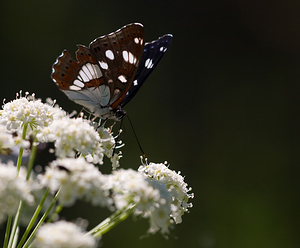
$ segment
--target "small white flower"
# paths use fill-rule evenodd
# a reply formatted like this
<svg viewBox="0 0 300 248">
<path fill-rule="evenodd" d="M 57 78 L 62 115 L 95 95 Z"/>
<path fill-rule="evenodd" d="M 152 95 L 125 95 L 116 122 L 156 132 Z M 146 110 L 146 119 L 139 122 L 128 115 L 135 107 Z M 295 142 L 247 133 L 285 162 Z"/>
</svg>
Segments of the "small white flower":
<svg viewBox="0 0 300 248">
<path fill-rule="evenodd" d="M 94 205 L 107 206 L 111 205 L 111 201 L 108 197 L 109 193 L 106 184 L 106 178 L 94 165 L 89 163 L 83 158 L 73 159 L 75 158 L 66 158 L 62 159 L 59 159 L 52 162 L 49 167 L 47 167 L 44 175 L 40 175 L 39 178 L 42 185 L 48 186 L 51 190 L 53 192 L 57 191 L 62 186 L 61 191 L 59 196 L 59 200 L 61 204 L 65 206 L 69 206 L 73 204 L 78 199 L 82 199 L 86 201 L 90 202 Z"/>
<path fill-rule="evenodd" d="M 66 116 L 65 118 L 54 120 L 51 125 L 43 129 L 41 133 L 37 135 L 38 140 L 43 142 L 48 141 L 55 143 L 55 152 L 57 156 L 61 158 L 66 157 L 74 157 L 77 152 L 84 156 L 88 156 L 87 158 L 90 162 L 103 164 L 103 151 L 101 140 L 98 134 L 88 120 L 82 119 L 83 118 L 72 119 Z"/>
<path fill-rule="evenodd" d="M 64 221 L 58 221 L 58 222 L 46 224 L 40 227 L 37 232 L 35 241 L 33 243 L 33 247 L 53 248 L 53 247 L 58 248 L 90 248 L 97 247 L 97 243 L 95 239 L 90 235 L 83 232 L 80 227 L 72 223 Z"/>
<path fill-rule="evenodd" d="M 14 100 L 3 105 L 3 110 L 0 111 L 0 123 L 6 126 L 7 130 L 13 132 L 20 132 L 22 127 L 26 124 L 28 124 L 28 129 L 27 134 L 29 134 L 34 130 L 38 131 L 42 128 L 48 126 L 55 118 L 59 118 L 65 115 L 65 112 L 48 104 L 42 103 L 40 99 L 35 99 L 34 94 L 30 95 L 26 92 L 25 97 L 17 95 L 17 99 Z"/>
<path fill-rule="evenodd" d="M 172 197 L 172 205 L 171 207 L 172 211 L 171 216 L 174 220 L 176 224 L 181 223 L 182 219 L 182 215 L 186 212 L 192 207 L 192 203 L 188 202 L 189 198 L 194 198 L 194 193 L 189 193 L 192 189 L 187 187 L 189 186 L 184 182 L 184 178 L 180 174 L 180 172 L 176 173 L 175 171 L 169 169 L 165 164 L 161 163 L 152 163 L 148 164 L 144 164 L 140 166 L 138 170 L 144 173 L 148 178 L 152 180 L 153 183 L 159 182 L 164 184 Z"/>
<path fill-rule="evenodd" d="M 31 192 L 31 187 L 29 183 L 25 180 L 26 172 L 21 168 L 18 176 L 16 167 L 11 163 L 6 164 L 0 163 L 0 224 L 5 220 L 6 216 L 12 215 L 16 213 L 20 200 L 22 200 L 29 204 L 33 204 L 33 197 L 30 192 Z"/>
</svg>

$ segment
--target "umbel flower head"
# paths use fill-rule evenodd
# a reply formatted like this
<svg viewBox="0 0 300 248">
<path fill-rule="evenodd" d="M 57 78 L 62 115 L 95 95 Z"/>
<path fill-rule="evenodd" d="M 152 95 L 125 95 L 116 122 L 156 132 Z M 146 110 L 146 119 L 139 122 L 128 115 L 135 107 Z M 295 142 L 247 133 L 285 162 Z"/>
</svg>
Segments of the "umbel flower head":
<svg viewBox="0 0 300 248">
<path fill-rule="evenodd" d="M 97 247 L 97 243 L 95 239 L 90 235 L 83 232 L 80 227 L 72 223 L 64 221 L 57 221 L 59 222 L 45 224 L 38 230 L 35 241 L 33 243 L 33 247 L 39 248 L 43 247 L 44 248 L 54 248 L 52 247 L 61 248 L 92 248 Z"/>
<path fill-rule="evenodd" d="M 20 200 L 22 200 L 29 204 L 32 204 L 34 199 L 31 193 L 31 186 L 28 181 L 25 180 L 25 176 L 26 174 L 22 167 L 18 175 L 16 166 L 11 163 L 6 164 L 0 163 L 0 225 L 4 221 L 7 216 L 10 216 L 16 213 Z"/>
<path fill-rule="evenodd" d="M 58 108 L 55 108 L 53 105 L 42 103 L 40 99 L 36 99 L 34 94 L 30 95 L 26 92 L 24 97 L 22 96 L 20 91 L 20 95 L 17 94 L 17 99 L 10 102 L 4 104 L 3 108 L 0 112 L 0 124 L 5 125 L 8 131 L 19 132 L 21 128 L 25 125 L 29 125 L 28 134 L 33 130 L 39 130 L 49 125 L 53 120 L 65 115 L 65 112 Z"/>
<path fill-rule="evenodd" d="M 23 97 L 20 91 L 15 100 L 4 104 L 0 113 L 0 125 L 2 128 L 0 138 L 0 150 L 9 146 L 18 145 L 27 148 L 31 145 L 28 141 L 30 134 L 37 138 L 37 142 L 54 142 L 56 156 L 61 158 L 65 157 L 84 156 L 90 162 L 102 164 L 104 155 L 110 158 L 114 169 L 119 166 L 120 153 L 113 153 L 115 146 L 115 140 L 108 128 L 101 127 L 96 131 L 95 125 L 91 121 L 81 118 L 71 118 L 60 108 L 50 98 L 46 103 L 42 103 L 40 99 L 36 99 L 34 94 L 30 95 L 27 91 Z M 7 134 L 12 133 L 18 135 L 13 139 Z M 26 131 L 24 136 L 24 130 Z"/>
<path fill-rule="evenodd" d="M 44 175 L 40 175 L 39 178 L 42 185 L 49 187 L 52 192 L 56 192 L 61 186 L 61 191 L 59 197 L 60 204 L 64 206 L 70 206 L 74 204 L 77 199 L 81 199 L 102 207 L 109 207 L 111 204 L 111 199 L 108 197 L 109 193 L 106 184 L 106 177 L 92 164 L 88 163 L 83 157 L 79 158 L 69 158 L 59 159 L 52 162 L 49 167 L 47 167 Z"/>
<path fill-rule="evenodd" d="M 144 163 L 139 167 L 138 171 L 143 172 L 145 176 L 146 176 L 150 179 L 152 183 L 161 183 L 166 186 L 167 190 L 170 194 L 172 199 L 171 207 L 172 211 L 171 216 L 174 221 L 177 224 L 182 222 L 182 215 L 186 212 L 193 206 L 192 203 L 189 203 L 189 198 L 194 198 L 194 193 L 189 193 L 191 190 L 185 182 L 183 177 L 178 173 L 168 168 L 166 164 L 160 163 Z"/>
<path fill-rule="evenodd" d="M 103 164 L 102 163 L 104 149 L 102 147 L 100 136 L 93 126 L 91 126 L 89 121 L 81 118 L 77 118 L 73 119 L 67 116 L 65 117 L 54 121 L 49 127 L 45 127 L 37 136 L 38 140 L 45 142 L 54 142 L 56 155 L 61 158 L 66 157 L 74 157 L 77 152 L 83 156 L 88 156 L 87 158 L 91 162 Z"/>
<path fill-rule="evenodd" d="M 193 205 L 188 202 L 189 198 L 193 198 L 193 194 L 188 194 L 189 190 L 181 175 L 167 168 L 165 164 L 160 163 L 160 164 L 151 163 L 141 165 L 138 172 L 131 169 L 126 170 L 122 169 L 113 171 L 113 174 L 108 176 L 114 202 L 117 209 L 122 209 L 131 204 L 135 205 L 134 210 L 134 214 L 145 218 L 149 218 L 150 224 L 149 232 L 154 233 L 160 230 L 162 234 L 167 234 L 172 223 L 172 219 L 177 224 L 181 222 L 181 216 Z"/>
</svg>

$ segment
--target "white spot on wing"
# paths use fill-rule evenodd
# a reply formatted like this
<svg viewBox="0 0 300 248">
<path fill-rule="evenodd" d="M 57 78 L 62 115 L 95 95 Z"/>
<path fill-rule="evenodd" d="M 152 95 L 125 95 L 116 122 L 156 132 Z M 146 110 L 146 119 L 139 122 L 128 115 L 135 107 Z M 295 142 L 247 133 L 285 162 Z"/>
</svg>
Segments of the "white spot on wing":
<svg viewBox="0 0 300 248">
<path fill-rule="evenodd" d="M 83 80 L 85 82 L 91 81 L 90 80 L 84 72 L 85 71 L 81 70 L 80 69 L 79 74 Z"/>
<path fill-rule="evenodd" d="M 94 72 L 93 65 L 89 63 L 88 64 L 87 62 L 86 66 L 89 71 L 92 76 L 93 74 L 93 70 Z"/>
<path fill-rule="evenodd" d="M 160 51 L 165 52 L 166 52 L 167 48 L 168 47 L 162 47 L 161 46 Z"/>
<path fill-rule="evenodd" d="M 83 81 L 82 77 L 78 74 L 77 78 L 79 81 Z"/>
<path fill-rule="evenodd" d="M 134 38 L 134 41 L 137 45 L 139 42 L 139 38 Z"/>
<path fill-rule="evenodd" d="M 111 50 L 107 50 L 105 53 L 106 57 L 110 59 L 110 60 L 114 60 L 114 55 L 112 51 Z"/>
<path fill-rule="evenodd" d="M 106 62 L 100 61 L 99 64 L 102 69 L 107 70 L 108 68 L 108 64 Z"/>
<path fill-rule="evenodd" d="M 151 69 L 152 68 L 154 64 L 153 65 L 152 59 L 150 59 L 148 58 L 145 62 L 145 66 L 147 69 Z"/>
<path fill-rule="evenodd" d="M 123 58 L 125 61 L 126 62 L 130 61 L 129 60 L 128 53 L 129 52 L 125 50 L 122 52 Z"/>
<path fill-rule="evenodd" d="M 90 80 L 94 79 L 98 79 L 98 78 L 102 77 L 102 73 L 99 66 L 96 64 L 86 63 L 88 64 L 86 64 L 82 66 L 82 70 L 84 74 L 83 74 L 79 72 L 78 78 L 80 81 L 84 81 L 85 83 L 84 79 L 81 80 L 80 76 L 85 75 Z"/>
<path fill-rule="evenodd" d="M 127 80 L 124 75 L 120 75 L 118 78 L 122 83 L 126 83 L 127 81 Z"/>
<path fill-rule="evenodd" d="M 92 80 L 93 79 L 90 69 L 91 71 L 91 65 L 89 64 L 84 65 L 82 66 L 82 70 L 88 79 L 88 81 Z"/>
<path fill-rule="evenodd" d="M 132 64 L 136 63 L 136 57 L 130 52 L 128 52 L 128 62 Z"/>
<path fill-rule="evenodd" d="M 84 83 L 83 83 L 77 79 L 73 81 L 73 85 L 76 86 L 81 87 L 79 88 L 83 88 L 85 86 Z"/>
<path fill-rule="evenodd" d="M 72 85 L 68 88 L 71 90 L 77 91 L 81 90 L 81 88 L 75 85 Z"/>
<path fill-rule="evenodd" d="M 137 86 L 138 85 L 137 80 L 134 80 L 133 83 L 134 86 Z"/>
</svg>

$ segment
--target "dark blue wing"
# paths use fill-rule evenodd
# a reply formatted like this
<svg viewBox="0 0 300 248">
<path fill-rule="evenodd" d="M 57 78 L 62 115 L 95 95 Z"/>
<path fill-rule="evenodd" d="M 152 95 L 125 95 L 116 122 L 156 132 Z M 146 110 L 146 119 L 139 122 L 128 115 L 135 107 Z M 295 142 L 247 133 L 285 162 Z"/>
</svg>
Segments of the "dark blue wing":
<svg viewBox="0 0 300 248">
<path fill-rule="evenodd" d="M 150 74 L 155 68 L 158 64 L 161 59 L 164 55 L 169 47 L 172 41 L 173 36 L 171 34 L 167 34 L 163 36 L 154 41 L 146 43 L 144 46 L 144 49 L 140 64 L 139 65 L 135 78 L 130 88 L 125 97 L 121 103 L 121 107 L 125 106 L 132 98 L 137 92 Z"/>
</svg>

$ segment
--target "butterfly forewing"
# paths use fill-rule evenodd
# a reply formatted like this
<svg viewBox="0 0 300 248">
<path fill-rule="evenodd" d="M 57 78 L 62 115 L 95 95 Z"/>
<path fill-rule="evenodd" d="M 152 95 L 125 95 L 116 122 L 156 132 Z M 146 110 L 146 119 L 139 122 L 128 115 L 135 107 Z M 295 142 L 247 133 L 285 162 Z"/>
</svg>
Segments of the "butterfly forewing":
<svg viewBox="0 0 300 248">
<path fill-rule="evenodd" d="M 138 24 L 132 24 L 122 28 L 111 34 L 97 38 L 90 45 L 90 50 L 94 53 L 95 57 L 98 61 L 104 76 L 105 83 L 109 88 L 111 97 L 109 103 L 112 109 L 116 108 L 120 104 L 129 88 L 131 85 L 135 75 L 141 58 L 143 53 L 144 41 L 144 30 L 142 25 Z"/>
<path fill-rule="evenodd" d="M 142 57 L 135 77 L 132 84 L 129 89 L 124 99 L 120 104 L 122 107 L 126 105 L 132 98 L 134 96 L 145 81 L 158 64 L 166 52 L 170 45 L 172 41 L 173 36 L 169 34 L 167 34 L 163 36 L 154 41 L 146 43 L 144 46 L 144 49 Z"/>
</svg>

